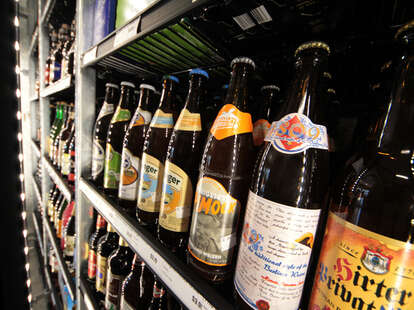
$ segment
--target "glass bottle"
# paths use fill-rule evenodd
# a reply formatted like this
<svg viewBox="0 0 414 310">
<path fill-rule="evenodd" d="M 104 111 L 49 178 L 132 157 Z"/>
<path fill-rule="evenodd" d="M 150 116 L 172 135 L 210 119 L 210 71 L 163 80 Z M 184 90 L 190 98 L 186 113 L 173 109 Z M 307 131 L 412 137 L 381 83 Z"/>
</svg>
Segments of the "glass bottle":
<svg viewBox="0 0 414 310">
<path fill-rule="evenodd" d="M 99 214 L 98 214 L 96 222 L 96 228 L 95 232 L 91 235 L 89 239 L 88 256 L 88 268 L 87 279 L 90 283 L 95 284 L 96 279 L 97 263 L 97 247 L 101 237 L 105 235 L 106 231 L 106 222 L 104 218 Z"/>
<path fill-rule="evenodd" d="M 74 260 L 75 245 L 76 233 L 75 227 L 76 219 L 75 215 L 76 209 L 74 206 L 72 209 L 71 215 L 66 226 L 63 234 L 64 240 L 64 244 L 63 257 L 68 266 L 68 268 L 71 274 L 75 273 L 74 272 L 74 268 L 73 264 Z"/>
<path fill-rule="evenodd" d="M 154 284 L 153 291 L 153 295 L 149 305 L 147 309 L 150 310 L 167 310 L 167 302 L 166 293 L 164 288 L 159 280 L 155 279 Z"/>
</svg>

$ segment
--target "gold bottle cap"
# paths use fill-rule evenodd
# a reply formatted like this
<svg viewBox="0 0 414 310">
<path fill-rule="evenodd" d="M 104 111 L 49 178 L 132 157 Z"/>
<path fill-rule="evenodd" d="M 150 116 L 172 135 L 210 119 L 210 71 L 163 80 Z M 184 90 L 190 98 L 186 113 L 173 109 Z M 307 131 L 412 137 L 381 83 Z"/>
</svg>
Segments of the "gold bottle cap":
<svg viewBox="0 0 414 310">
<path fill-rule="evenodd" d="M 323 77 L 328 79 L 331 80 L 332 79 L 332 75 L 328 72 L 323 72 Z"/>
<path fill-rule="evenodd" d="M 261 88 L 261 92 L 262 92 L 266 90 L 273 90 L 280 91 L 280 88 L 278 86 L 274 85 L 266 85 Z"/>
<path fill-rule="evenodd" d="M 253 68 L 254 70 L 255 68 L 255 64 L 253 60 L 247 57 L 237 57 L 233 59 L 230 66 L 232 68 L 234 64 L 239 63 L 243 63 L 250 64 Z"/>
<path fill-rule="evenodd" d="M 295 57 L 297 57 L 299 53 L 307 49 L 317 48 L 325 50 L 328 54 L 329 56 L 330 52 L 330 47 L 325 43 L 321 41 L 311 41 L 302 44 L 297 48 L 294 54 Z"/>
<path fill-rule="evenodd" d="M 399 36 L 403 33 L 413 28 L 414 28 L 414 20 L 413 20 L 400 27 L 393 38 L 398 39 Z"/>
</svg>

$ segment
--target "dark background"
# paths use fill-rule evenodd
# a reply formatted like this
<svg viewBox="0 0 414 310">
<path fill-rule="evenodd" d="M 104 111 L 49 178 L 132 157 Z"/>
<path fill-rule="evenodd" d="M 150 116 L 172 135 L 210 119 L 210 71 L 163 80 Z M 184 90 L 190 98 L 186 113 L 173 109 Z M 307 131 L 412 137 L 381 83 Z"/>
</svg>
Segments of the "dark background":
<svg viewBox="0 0 414 310">
<path fill-rule="evenodd" d="M 19 147 L 17 136 L 19 122 L 16 116 L 18 103 L 15 96 L 16 84 L 15 64 L 16 60 L 16 55 L 13 45 L 16 33 L 13 24 L 13 18 L 15 14 L 15 0 L 0 1 L 0 122 L 0 147 L 2 158 L 1 172 L 0 217 L 1 236 L 0 245 L 1 267 L 0 271 L 1 285 L 0 309 L 29 309 L 27 300 L 28 292 L 26 286 L 25 256 L 23 251 L 24 245 L 22 233 L 23 226 L 21 214 L 23 210 L 19 195 L 20 190 L 19 171 L 19 163 L 17 158 Z"/>
</svg>

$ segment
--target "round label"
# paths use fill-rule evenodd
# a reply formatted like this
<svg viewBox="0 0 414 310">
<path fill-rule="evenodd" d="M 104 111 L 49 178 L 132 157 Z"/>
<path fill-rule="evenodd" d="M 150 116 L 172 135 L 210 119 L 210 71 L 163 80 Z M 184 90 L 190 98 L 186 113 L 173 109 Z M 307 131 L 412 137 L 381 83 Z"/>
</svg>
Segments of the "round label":
<svg viewBox="0 0 414 310">
<path fill-rule="evenodd" d="M 103 141 L 98 139 L 94 139 L 93 141 L 92 150 L 92 177 L 95 178 L 101 174 L 104 170 L 105 158 L 105 151 L 103 147 L 104 143 Z M 70 155 L 69 158 L 70 160 Z"/>
<path fill-rule="evenodd" d="M 120 180 L 118 197 L 122 199 L 129 200 L 136 200 L 137 196 L 138 174 L 140 167 L 140 158 L 133 156 L 131 152 L 124 146 L 122 153 L 122 161 L 120 175 Z"/>
</svg>

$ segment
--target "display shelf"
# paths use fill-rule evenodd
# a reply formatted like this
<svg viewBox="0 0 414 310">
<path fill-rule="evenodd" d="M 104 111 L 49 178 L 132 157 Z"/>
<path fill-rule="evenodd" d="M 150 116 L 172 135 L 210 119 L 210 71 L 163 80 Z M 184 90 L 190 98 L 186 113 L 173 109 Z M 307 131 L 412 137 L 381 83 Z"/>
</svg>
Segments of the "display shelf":
<svg viewBox="0 0 414 310">
<path fill-rule="evenodd" d="M 39 30 L 38 25 L 37 25 L 32 36 L 32 37 L 29 48 L 29 53 L 32 54 L 35 50 L 36 45 L 38 41 L 39 34 Z"/>
<path fill-rule="evenodd" d="M 52 283 L 52 279 L 51 274 L 49 268 L 45 267 L 44 266 L 44 270 L 46 281 L 48 285 L 52 301 L 57 310 L 59 310 L 63 309 L 60 299 L 59 297 L 58 299 L 58 294 L 55 287 L 56 286 Z"/>
<path fill-rule="evenodd" d="M 42 97 L 46 97 L 59 94 L 60 93 L 72 87 L 72 77 L 73 76 L 69 75 L 65 77 L 50 85 L 40 92 L 40 96 Z"/>
<path fill-rule="evenodd" d="M 33 150 L 37 157 L 39 158 L 41 154 L 39 144 L 38 146 L 38 142 L 37 142 L 32 139 L 31 141 L 32 147 Z"/>
<path fill-rule="evenodd" d="M 92 289 L 91 291 L 90 287 L 85 279 L 81 276 L 80 279 L 80 290 L 82 294 L 86 308 L 89 310 L 99 310 L 100 308 L 97 304 L 95 299 L 93 296 Z"/>
<path fill-rule="evenodd" d="M 209 285 L 195 274 L 189 267 L 179 260 L 159 243 L 150 233 L 140 226 L 122 210 L 111 201 L 107 199 L 97 190 L 95 186 L 81 177 L 79 187 L 82 192 L 94 206 L 97 211 L 104 217 L 127 242 L 132 249 L 139 254 L 149 267 L 162 281 L 177 298 L 189 309 L 200 309 L 204 310 L 211 309 L 234 309 L 231 305 Z"/>
<path fill-rule="evenodd" d="M 62 177 L 60 173 L 55 169 L 51 163 L 47 158 L 43 156 L 42 159 L 47 171 L 48 171 L 49 175 L 53 181 L 58 187 L 68 201 L 74 200 L 73 199 L 73 195 L 74 195 L 72 190 L 67 183 Z"/>
<path fill-rule="evenodd" d="M 35 93 L 30 99 L 31 102 L 39 100 L 39 94 L 40 93 L 36 92 Z"/>
<path fill-rule="evenodd" d="M 123 73 L 135 73 L 144 76 L 152 74 L 163 74 L 167 72 L 176 72 L 196 67 L 209 66 L 222 62 L 226 59 L 211 42 L 194 30 L 188 20 L 178 20 L 183 16 L 211 1 L 207 0 L 192 1 L 188 0 L 163 1 L 152 8 L 133 19 L 128 23 L 110 34 L 96 45 L 88 49 L 83 55 L 82 66 L 86 67 L 94 64 L 111 67 Z"/>
<path fill-rule="evenodd" d="M 42 203 L 41 191 L 40 190 L 39 186 L 36 182 L 35 178 L 32 178 L 33 185 L 36 197 L 38 202 L 41 203 Z"/>
<path fill-rule="evenodd" d="M 43 243 L 42 232 L 40 228 L 42 227 L 41 223 L 38 218 L 38 216 L 35 211 L 34 213 L 33 211 L 32 215 L 34 226 L 37 238 L 39 245 L 40 251 L 42 256 L 44 256 L 43 247 Z"/>
<path fill-rule="evenodd" d="M 42 12 L 40 19 L 40 24 L 43 25 L 48 21 L 53 10 L 56 0 L 47 0 L 43 9 Z"/>
<path fill-rule="evenodd" d="M 57 239 L 56 234 L 48 219 L 44 219 L 44 225 L 46 228 L 47 234 L 51 243 L 56 256 L 58 262 L 59 268 L 61 272 L 65 283 L 68 288 L 69 293 L 72 299 L 75 300 L 75 286 L 72 279 L 65 261 L 64 262 L 62 251 L 60 250 L 60 246 Z"/>
</svg>

